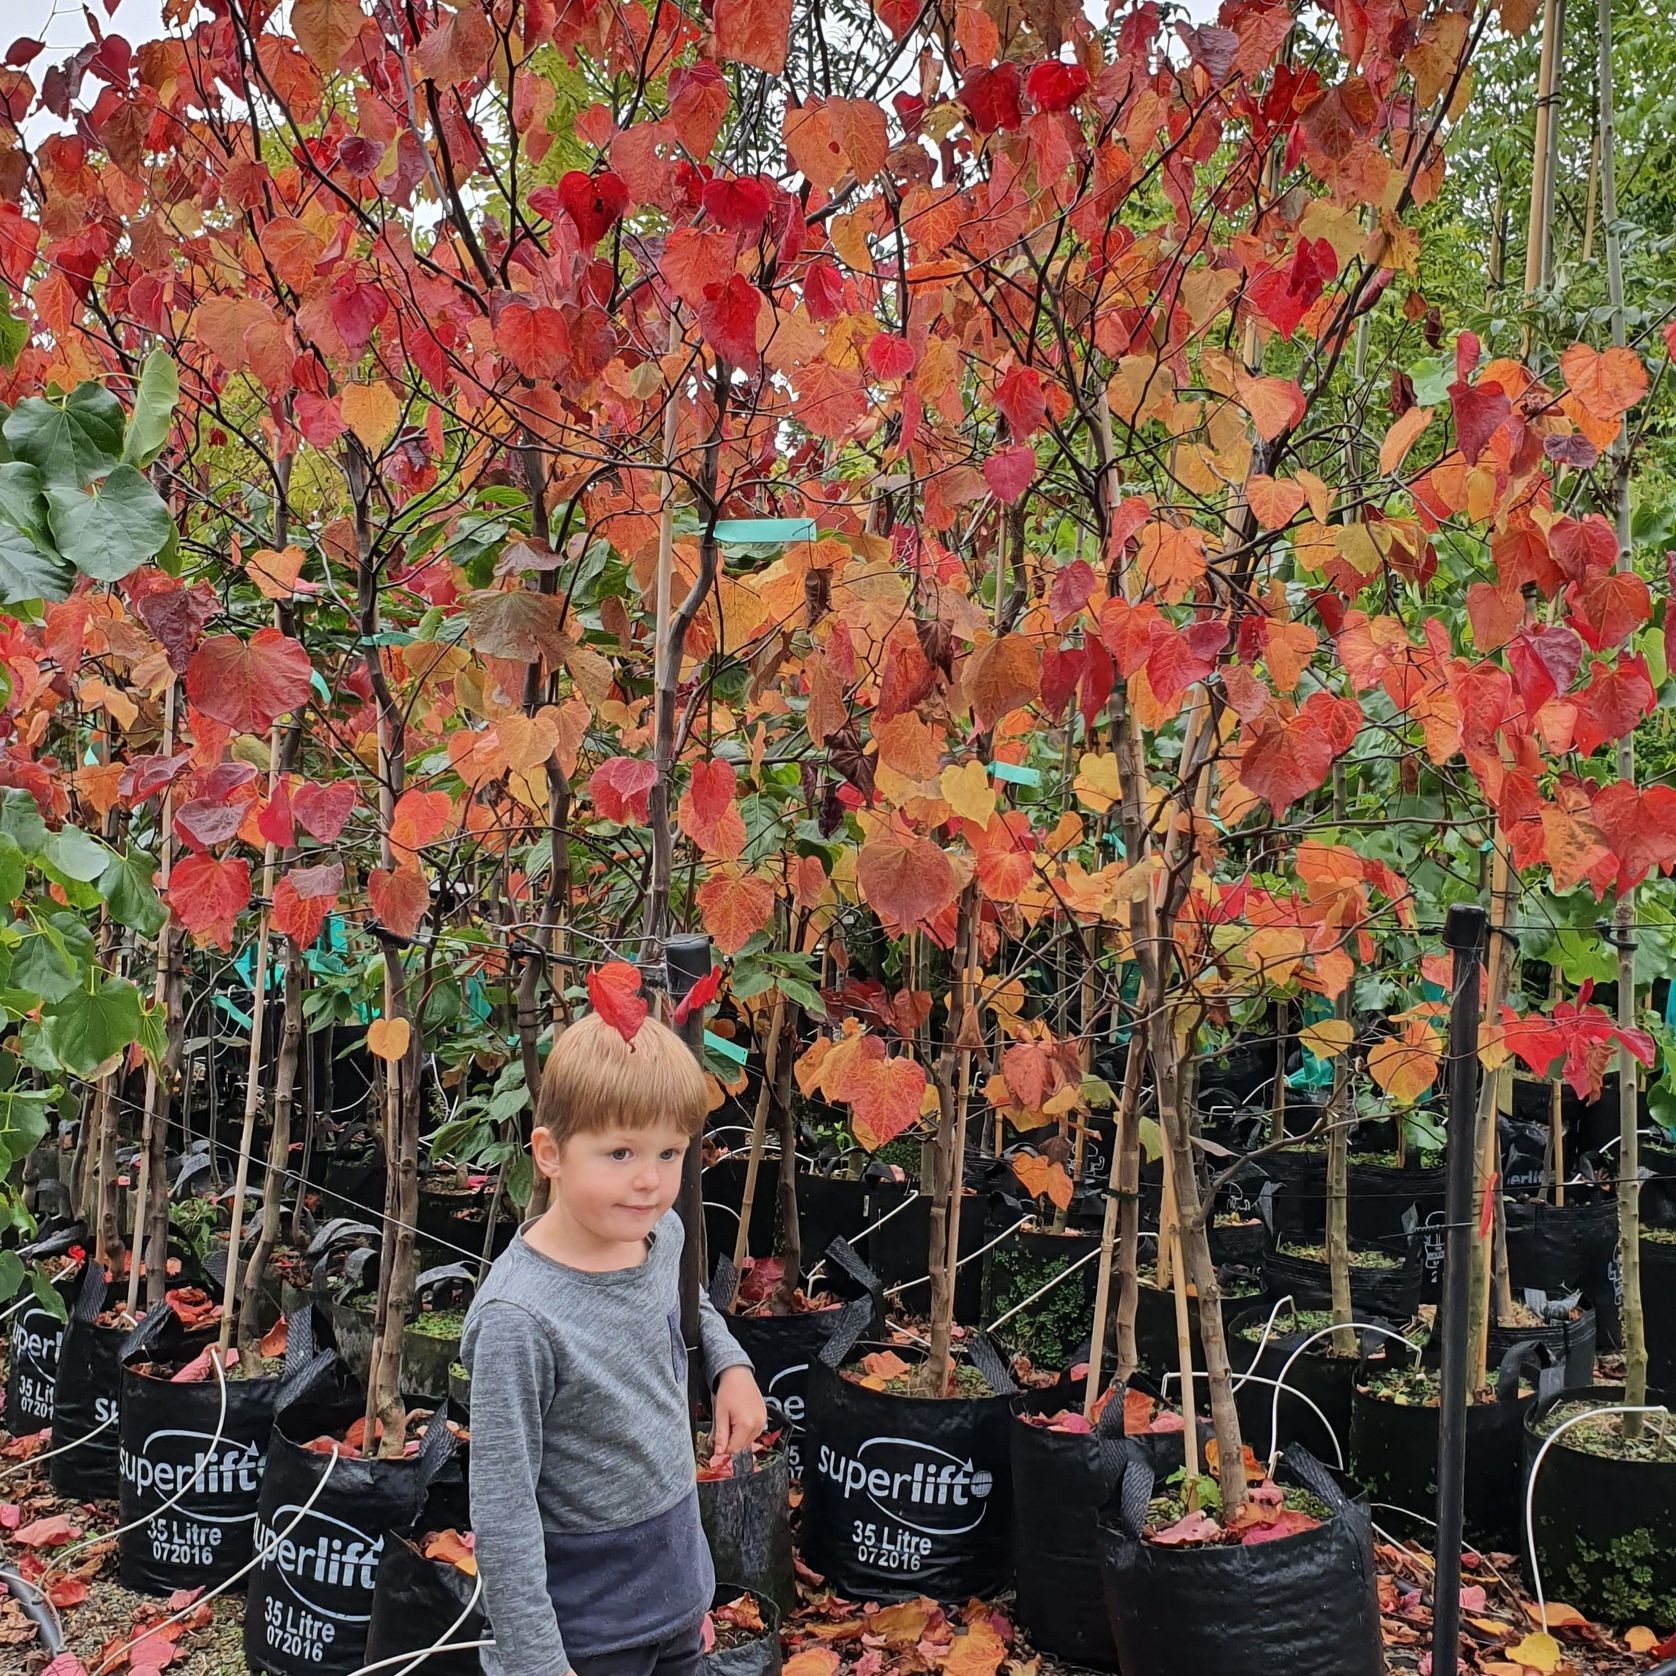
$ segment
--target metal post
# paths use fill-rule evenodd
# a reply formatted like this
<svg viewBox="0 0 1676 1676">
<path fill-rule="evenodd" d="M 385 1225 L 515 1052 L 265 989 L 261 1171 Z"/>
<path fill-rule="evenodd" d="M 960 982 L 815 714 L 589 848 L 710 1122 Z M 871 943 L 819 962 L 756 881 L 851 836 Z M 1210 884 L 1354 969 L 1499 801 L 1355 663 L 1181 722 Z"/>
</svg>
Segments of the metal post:
<svg viewBox="0 0 1676 1676">
<path fill-rule="evenodd" d="M 1437 1479 L 1437 1527 L 1433 1595 L 1434 1630 L 1432 1668 L 1436 1676 L 1455 1676 L 1458 1662 L 1467 1395 L 1473 1371 L 1466 1366 L 1469 1338 L 1469 1287 L 1473 1206 L 1481 967 L 1488 917 L 1482 907 L 1457 905 L 1448 909 L 1442 940 L 1453 955 L 1448 1051 L 1448 1119 L 1446 1141 L 1446 1250 L 1441 1311 L 1442 1352 Z"/>
<path fill-rule="evenodd" d="M 700 1297 L 707 1268 L 705 1230 L 702 1197 L 702 1135 L 695 1136 L 685 1155 L 677 1207 L 685 1230 L 680 1282 L 681 1329 L 688 1356 L 689 1393 L 695 1413 L 708 1406 L 708 1384 L 704 1374 L 699 1334 Z M 707 934 L 680 934 L 669 937 L 665 946 L 668 991 L 672 1006 L 679 1005 L 696 982 L 712 969 L 712 941 Z M 692 1052 L 702 1061 L 704 1020 L 702 1008 L 696 1008 L 679 1029 Z"/>
</svg>

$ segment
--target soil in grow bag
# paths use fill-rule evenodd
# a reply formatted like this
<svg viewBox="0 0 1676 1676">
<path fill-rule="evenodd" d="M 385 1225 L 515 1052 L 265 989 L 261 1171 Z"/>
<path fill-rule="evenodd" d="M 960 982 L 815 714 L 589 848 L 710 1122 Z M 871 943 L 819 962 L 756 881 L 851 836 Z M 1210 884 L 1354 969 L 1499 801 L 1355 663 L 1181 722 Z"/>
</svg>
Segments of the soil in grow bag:
<svg viewBox="0 0 1676 1676">
<path fill-rule="evenodd" d="M 991 1321 L 1013 1309 L 1098 1247 L 1098 1238 L 1087 1234 L 1023 1231 L 986 1254 L 982 1261 L 982 1320 Z M 996 1334 L 1010 1347 L 1040 1366 L 1065 1367 L 1089 1333 L 1097 1276 L 1095 1263 L 1084 1262 L 1081 1268 L 1013 1316 Z"/>
<path fill-rule="evenodd" d="M 1266 1261 L 1267 1227 L 1261 1217 L 1237 1211 L 1225 1211 L 1215 1217 L 1208 1231 L 1212 1260 L 1220 1268 L 1226 1265 L 1236 1265 L 1257 1272 L 1261 1271 Z"/>
<path fill-rule="evenodd" d="M 1413 1317 L 1419 1305 L 1423 1272 L 1418 1240 L 1404 1246 L 1353 1250 L 1349 1253 L 1351 1306 L 1356 1319 L 1406 1321 Z M 1332 1300 L 1330 1272 L 1324 1247 L 1283 1238 L 1270 1255 L 1264 1271 L 1267 1292 L 1272 1301 L 1290 1296 L 1297 1307 L 1306 1310 L 1330 1309 Z"/>
<path fill-rule="evenodd" d="M 779 1628 L 782 1617 L 774 1602 L 754 1590 L 742 1590 L 729 1581 L 718 1585 L 713 1603 L 701 1631 L 703 1676 L 779 1676 L 782 1667 Z"/>
<path fill-rule="evenodd" d="M 212 1586 L 228 1579 L 249 1561 L 263 1465 L 276 1406 L 287 1377 L 299 1382 L 315 1362 L 312 1326 L 307 1312 L 299 1312 L 289 1324 L 281 1323 L 261 1341 L 262 1371 L 247 1379 L 233 1351 L 225 1377 L 225 1411 L 211 1361 L 213 1346 L 197 1349 L 172 1312 L 157 1332 L 130 1347 L 124 1358 L 120 1424 L 120 1522 L 124 1528 L 118 1542 L 121 1581 L 126 1588 L 151 1595 Z"/>
<path fill-rule="evenodd" d="M 697 1493 L 701 1521 L 711 1554 L 715 1575 L 768 1597 L 785 1613 L 796 1606 L 795 1576 L 789 1520 L 790 1478 L 786 1451 L 760 1439 L 756 1448 L 739 1452 L 720 1469 L 708 1464 L 709 1438 L 701 1435 L 698 1441 Z"/>
<path fill-rule="evenodd" d="M 1117 1657 L 1101 1583 L 1096 1524 L 1118 1478 L 1126 1447 L 1148 1448 L 1160 1477 L 1180 1469 L 1182 1461 L 1181 1417 L 1158 1407 L 1145 1391 L 1131 1389 L 1119 1399 L 1103 1392 L 1092 1429 L 1082 1415 L 1082 1383 L 1046 1391 L 1026 1393 L 1017 1400 L 1011 1434 L 1014 1553 L 1017 1614 L 1034 1647 L 1075 1665 L 1108 1670 L 1117 1668 Z M 1165 1420 L 1175 1422 L 1172 1431 L 1148 1431 Z"/>
<path fill-rule="evenodd" d="M 352 1392 L 345 1400 L 307 1400 L 284 1407 L 276 1414 L 260 1496 L 254 1542 L 265 1555 L 250 1576 L 242 1642 L 248 1664 L 273 1676 L 349 1676 L 363 1664 L 376 1574 L 388 1530 L 410 1530 L 424 1505 L 427 1487 L 453 1450 L 454 1440 L 439 1410 L 420 1439 L 409 1439 L 410 1454 L 396 1459 L 367 1458 L 360 1450 L 363 1403 Z M 333 1466 L 332 1444 L 338 1438 L 345 1442 Z"/>
<path fill-rule="evenodd" d="M 1364 1364 L 1353 1391 L 1349 1470 L 1371 1499 L 1429 1520 L 1435 1519 L 1438 1440 L 1438 1379 L 1435 1369 L 1411 1365 L 1382 1367 L 1372 1360 Z M 1520 1373 L 1546 1373 L 1550 1389 L 1558 1389 L 1559 1369 L 1540 1369 L 1546 1353 L 1520 1345 L 1503 1361 L 1494 1390 L 1469 1403 L 1466 1414 L 1466 1461 L 1464 1485 L 1464 1523 L 1467 1539 L 1483 1549 L 1514 1550 L 1520 1524 L 1524 1420 L 1538 1392 Z"/>
<path fill-rule="evenodd" d="M 1178 1508 L 1153 1502 L 1154 1471 L 1143 1455 L 1128 1456 L 1112 1510 L 1099 1529 L 1102 1575 L 1114 1641 L 1124 1676 L 1181 1676 L 1185 1672 L 1213 1672 L 1220 1676 L 1382 1676 L 1385 1670 L 1370 1517 L 1365 1505 L 1351 1501 L 1330 1474 L 1304 1450 L 1286 1450 L 1278 1476 L 1282 1485 L 1261 1491 L 1271 1505 L 1260 1510 L 1271 1530 L 1228 1534 L 1218 1541 L 1184 1539 L 1179 1520 L 1168 1544 L 1155 1539 Z"/>
<path fill-rule="evenodd" d="M 1662 1635 L 1676 1628 L 1676 1426 L 1663 1416 L 1646 1416 L 1638 1440 L 1624 1437 L 1620 1416 L 1605 1415 L 1570 1426 L 1547 1452 L 1535 1481 L 1532 1512 L 1535 1546 L 1546 1594 L 1574 1605 L 1591 1620 L 1620 1627 L 1646 1624 Z M 1621 1388 L 1593 1387 L 1561 1391 L 1551 1403 L 1534 1407 L 1526 1423 L 1526 1453 L 1531 1462 L 1552 1430 L 1571 1416 L 1624 1400 Z M 1672 1398 L 1650 1390 L 1648 1404 L 1668 1404 Z"/>
<path fill-rule="evenodd" d="M 853 1599 L 898 1599 L 921 1594 L 957 1603 L 1001 1589 L 1009 1577 L 1011 1379 L 985 1340 L 975 1340 L 971 1350 L 989 1363 L 984 1374 L 967 1365 L 958 1385 L 973 1394 L 948 1397 L 902 1395 L 887 1386 L 911 1381 L 876 1362 L 872 1374 L 858 1362 L 847 1377 L 837 1371 L 864 1325 L 871 1305 L 860 1300 L 845 1307 L 848 1321 L 835 1332 L 810 1373 L 803 1512 L 805 1559 L 840 1594 Z M 869 1348 L 867 1354 L 889 1354 L 900 1363 L 894 1351 Z M 876 1380 L 878 1389 L 858 1382 L 859 1377 Z"/>
<path fill-rule="evenodd" d="M 477 1650 L 425 1654 L 429 1647 L 487 1639 L 491 1636 L 481 1604 L 481 1590 L 471 1535 L 451 1528 L 424 1532 L 411 1539 L 395 1529 L 388 1532 L 376 1572 L 366 1642 L 366 1663 L 424 1653 L 419 1669 L 427 1676 L 481 1676 L 480 1654 Z"/>
<path fill-rule="evenodd" d="M 54 1391 L 60 1348 L 67 1324 L 66 1318 L 80 1283 L 81 1273 L 67 1256 L 59 1260 L 65 1267 L 63 1273 L 52 1281 L 52 1288 L 62 1303 L 64 1317 L 33 1300 L 12 1316 L 8 1338 L 9 1358 L 5 1388 L 4 1426 L 15 1437 L 36 1434 L 52 1425 Z"/>
<path fill-rule="evenodd" d="M 1615 1201 L 1606 1199 L 1557 1207 L 1542 1201 L 1508 1202 L 1505 1207 L 1509 1277 L 1515 1294 L 1531 1288 L 1555 1297 L 1577 1293 L 1596 1310 L 1598 1345 L 1607 1350 L 1619 1348 L 1619 1280 L 1617 1260 L 1617 1211 Z"/>
<path fill-rule="evenodd" d="M 1283 1310 L 1265 1339 L 1271 1311 L 1259 1308 L 1239 1316 L 1232 1322 L 1227 1343 L 1233 1373 L 1254 1376 L 1237 1386 L 1235 1394 L 1243 1435 L 1259 1457 L 1266 1457 L 1275 1442 L 1271 1434 L 1276 1381 L 1286 1375 L 1278 1415 L 1280 1443 L 1301 1445 L 1323 1462 L 1348 1461 L 1352 1390 L 1363 1356 L 1380 1342 L 1376 1335 L 1359 1336 L 1352 1354 L 1335 1356 L 1331 1337 L 1314 1337 L 1334 1324 L 1330 1310 Z M 1292 1355 L 1313 1338 L 1294 1362 Z"/>
<path fill-rule="evenodd" d="M 117 1426 L 120 1396 L 122 1348 L 136 1323 L 103 1316 L 106 1296 L 115 1296 L 114 1288 L 97 1264 L 88 1263 L 60 1345 L 54 1383 L 51 1447 L 56 1452 L 48 1464 L 52 1487 L 57 1494 L 76 1500 L 116 1499 L 118 1493 L 119 1436 Z"/>
</svg>

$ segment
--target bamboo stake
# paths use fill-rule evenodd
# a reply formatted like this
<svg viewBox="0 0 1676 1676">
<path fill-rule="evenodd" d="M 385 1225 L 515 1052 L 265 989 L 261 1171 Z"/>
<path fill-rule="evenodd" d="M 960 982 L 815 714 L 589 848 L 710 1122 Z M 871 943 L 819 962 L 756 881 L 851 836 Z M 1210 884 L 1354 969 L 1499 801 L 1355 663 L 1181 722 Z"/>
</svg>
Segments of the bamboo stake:
<svg viewBox="0 0 1676 1676">
<path fill-rule="evenodd" d="M 1547 197 L 1547 176 L 1549 156 L 1549 132 L 1557 62 L 1559 27 L 1559 0 L 1545 0 L 1541 51 L 1539 65 L 1532 158 L 1532 186 L 1528 213 L 1524 289 L 1527 303 L 1539 287 L 1542 269 L 1542 253 L 1546 235 L 1544 208 Z M 1530 346 L 1530 328 L 1527 323 L 1524 334 L 1526 353 Z"/>
<path fill-rule="evenodd" d="M 1172 1255 L 1174 1308 L 1179 1370 L 1181 1379 L 1185 1476 L 1189 1486 L 1199 1477 L 1199 1464 L 1193 1358 L 1185 1265 L 1179 1260 L 1180 1244 L 1179 1217 L 1172 1149 L 1166 1147 L 1163 1154 L 1164 1178 L 1159 1247 L 1161 1263 L 1166 1251 Z"/>
</svg>

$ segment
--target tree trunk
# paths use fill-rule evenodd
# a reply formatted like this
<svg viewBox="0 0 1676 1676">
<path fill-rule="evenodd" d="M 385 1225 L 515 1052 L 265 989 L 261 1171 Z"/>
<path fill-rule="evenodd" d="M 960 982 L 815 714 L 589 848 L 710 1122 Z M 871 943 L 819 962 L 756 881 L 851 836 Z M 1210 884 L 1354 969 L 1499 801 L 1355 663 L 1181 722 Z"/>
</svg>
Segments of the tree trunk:
<svg viewBox="0 0 1676 1676">
<path fill-rule="evenodd" d="M 783 1264 L 782 1275 L 771 1307 L 774 1314 L 789 1313 L 802 1275 L 802 1247 L 797 1191 L 796 1160 L 797 1126 L 793 1097 L 794 1045 L 798 1026 L 796 1006 L 784 1009 L 783 1036 L 778 1042 L 773 1093 L 778 1127 L 779 1152 L 777 1178 L 777 1227 L 776 1254 Z"/>
</svg>

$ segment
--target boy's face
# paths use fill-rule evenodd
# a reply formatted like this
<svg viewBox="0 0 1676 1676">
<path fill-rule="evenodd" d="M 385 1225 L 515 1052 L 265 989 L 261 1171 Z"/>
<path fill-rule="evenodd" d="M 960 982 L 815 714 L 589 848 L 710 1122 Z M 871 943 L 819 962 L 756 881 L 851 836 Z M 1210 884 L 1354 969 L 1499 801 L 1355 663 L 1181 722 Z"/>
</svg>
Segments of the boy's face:
<svg viewBox="0 0 1676 1676">
<path fill-rule="evenodd" d="M 639 1243 L 675 1202 L 689 1138 L 674 1123 L 660 1123 L 651 1127 L 576 1134 L 560 1145 L 538 1148 L 538 1162 L 552 1181 L 554 1194 L 577 1225 L 604 1243 Z"/>
</svg>

